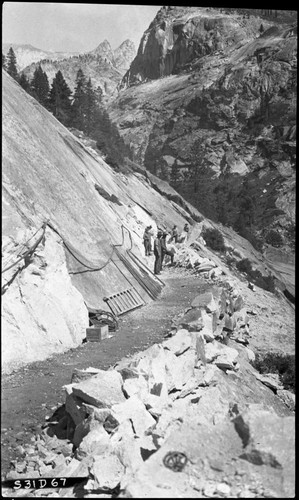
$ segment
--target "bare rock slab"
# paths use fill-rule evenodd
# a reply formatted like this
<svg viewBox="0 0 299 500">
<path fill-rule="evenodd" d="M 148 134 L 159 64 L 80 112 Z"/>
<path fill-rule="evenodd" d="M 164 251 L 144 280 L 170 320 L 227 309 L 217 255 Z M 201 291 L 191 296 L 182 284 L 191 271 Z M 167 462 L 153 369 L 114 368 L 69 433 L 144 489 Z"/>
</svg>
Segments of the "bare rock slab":
<svg viewBox="0 0 299 500">
<path fill-rule="evenodd" d="M 106 407 L 110 407 L 115 404 L 121 403 L 125 401 L 125 397 L 122 390 L 122 378 L 119 372 L 112 370 L 105 371 L 103 369 L 101 372 L 89 379 L 76 384 L 72 385 L 72 391 L 75 396 L 79 397 L 83 401 L 99 408 Z"/>
</svg>

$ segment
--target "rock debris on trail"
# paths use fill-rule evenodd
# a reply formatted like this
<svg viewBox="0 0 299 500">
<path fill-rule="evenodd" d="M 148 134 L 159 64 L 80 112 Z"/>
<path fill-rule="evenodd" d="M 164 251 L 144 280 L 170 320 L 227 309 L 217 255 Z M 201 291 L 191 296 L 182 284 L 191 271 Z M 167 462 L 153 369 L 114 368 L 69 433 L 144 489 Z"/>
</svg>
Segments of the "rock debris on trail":
<svg viewBox="0 0 299 500">
<path fill-rule="evenodd" d="M 52 418 L 30 445 L 22 447 L 23 459 L 14 462 L 14 469 L 7 474 L 7 479 L 50 477 L 77 477 L 86 478 L 72 487 L 26 491 L 26 496 L 87 497 L 187 498 L 226 497 L 255 498 L 280 497 L 285 498 L 294 496 L 294 395 L 283 387 L 278 377 L 271 374 L 260 375 L 252 365 L 254 359 L 259 331 L 252 319 L 265 317 L 265 308 L 275 307 L 280 298 L 258 288 L 254 292 L 243 282 L 225 274 L 214 275 L 198 272 L 194 263 L 190 265 L 193 253 L 184 249 L 184 258 L 177 260 L 177 267 L 165 271 L 165 276 L 182 273 L 179 266 L 187 267 L 190 281 L 200 275 L 206 286 L 194 288 L 187 307 L 173 318 L 165 338 L 145 349 L 123 358 L 105 370 L 91 366 L 75 370 L 68 383 L 64 385 L 65 396 L 64 405 L 57 409 Z M 24 488 L 13 492 L 13 496 L 22 496 Z M 250 300 L 250 294 L 255 294 L 255 311 Z M 281 339 L 277 336 L 274 341 L 278 350 Z M 5 497 L 13 491 L 7 488 L 2 491 Z M 285 303 L 285 313 L 293 310 Z M 285 350 L 292 349 L 291 339 Z"/>
</svg>

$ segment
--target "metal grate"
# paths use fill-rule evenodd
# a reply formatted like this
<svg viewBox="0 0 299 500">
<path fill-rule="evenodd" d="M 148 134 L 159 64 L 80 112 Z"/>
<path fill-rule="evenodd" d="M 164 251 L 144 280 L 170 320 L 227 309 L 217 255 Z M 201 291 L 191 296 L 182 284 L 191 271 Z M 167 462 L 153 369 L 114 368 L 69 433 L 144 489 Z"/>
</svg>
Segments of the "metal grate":
<svg viewBox="0 0 299 500">
<path fill-rule="evenodd" d="M 111 310 L 115 315 L 119 316 L 133 309 L 143 306 L 144 302 L 137 292 L 134 288 L 130 288 L 112 295 L 103 299 L 107 303 Z"/>
</svg>

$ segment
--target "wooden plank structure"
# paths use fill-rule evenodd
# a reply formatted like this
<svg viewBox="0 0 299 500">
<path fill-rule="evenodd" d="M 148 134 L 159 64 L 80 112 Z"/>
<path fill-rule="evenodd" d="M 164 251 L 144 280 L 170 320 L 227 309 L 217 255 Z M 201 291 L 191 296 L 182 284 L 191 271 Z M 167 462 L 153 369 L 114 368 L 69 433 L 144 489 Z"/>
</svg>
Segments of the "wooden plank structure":
<svg viewBox="0 0 299 500">
<path fill-rule="evenodd" d="M 114 294 L 110 296 L 103 299 L 107 304 L 115 316 L 119 316 L 129 311 L 144 305 L 144 301 L 143 300 L 138 293 L 134 288 L 130 288 Z"/>
<path fill-rule="evenodd" d="M 87 328 L 86 329 L 86 340 L 89 342 L 101 342 L 99 341 L 106 339 L 104 338 L 108 338 L 109 333 L 108 325 L 103 325 L 101 326 L 94 326 Z"/>
</svg>

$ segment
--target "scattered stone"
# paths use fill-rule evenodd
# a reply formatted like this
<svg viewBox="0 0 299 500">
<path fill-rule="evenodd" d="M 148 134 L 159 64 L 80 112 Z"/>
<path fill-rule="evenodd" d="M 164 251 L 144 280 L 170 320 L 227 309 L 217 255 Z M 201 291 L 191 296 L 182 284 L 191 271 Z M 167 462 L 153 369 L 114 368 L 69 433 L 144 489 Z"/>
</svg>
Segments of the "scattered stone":
<svg viewBox="0 0 299 500">
<path fill-rule="evenodd" d="M 239 343 L 240 343 L 244 345 L 248 345 L 249 343 L 248 339 L 246 339 L 242 337 L 237 337 L 232 340 L 234 340 Z"/>
<path fill-rule="evenodd" d="M 26 452 L 23 446 L 19 445 L 16 447 L 16 451 L 19 455 L 23 456 L 26 455 Z"/>
<path fill-rule="evenodd" d="M 229 485 L 225 483 L 219 483 L 221 484 L 217 484 L 216 491 L 219 495 L 229 497 L 231 492 L 231 489 Z"/>
<path fill-rule="evenodd" d="M 245 346 L 245 351 L 247 355 L 249 362 L 252 363 L 255 361 L 256 357 L 254 353 L 250 348 L 246 347 Z"/>
</svg>

